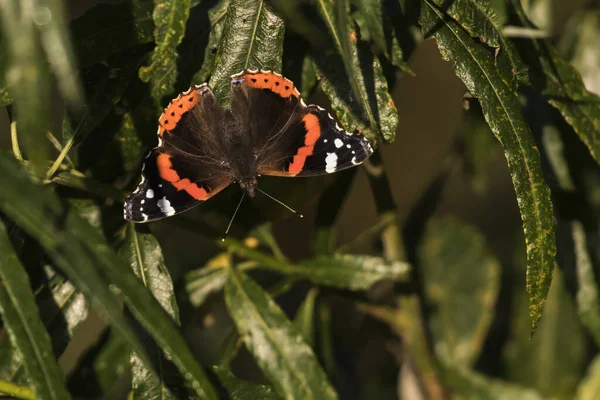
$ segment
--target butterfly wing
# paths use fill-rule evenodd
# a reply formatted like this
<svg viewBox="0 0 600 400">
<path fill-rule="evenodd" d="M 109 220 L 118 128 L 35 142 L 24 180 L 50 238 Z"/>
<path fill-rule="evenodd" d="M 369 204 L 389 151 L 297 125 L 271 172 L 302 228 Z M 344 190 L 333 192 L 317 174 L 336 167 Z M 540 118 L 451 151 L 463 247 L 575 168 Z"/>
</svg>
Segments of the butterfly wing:
<svg viewBox="0 0 600 400">
<path fill-rule="evenodd" d="M 367 159 L 373 152 L 368 140 L 360 134 L 351 135 L 343 130 L 324 109 L 314 105 L 305 105 L 293 83 L 279 74 L 267 71 L 245 71 L 232 77 L 231 88 L 232 109 L 234 114 L 240 115 L 253 138 L 255 153 L 258 158 L 259 173 L 266 175 L 294 177 L 313 176 L 331 173 L 358 165 Z"/>
<path fill-rule="evenodd" d="M 193 88 L 174 99 L 160 116 L 158 129 L 159 145 L 150 152 L 144 161 L 142 172 L 142 180 L 137 189 L 126 199 L 124 207 L 124 219 L 134 222 L 148 222 L 164 218 L 187 210 L 212 197 L 231 183 L 231 177 L 221 165 L 224 155 L 221 147 L 215 137 L 222 131 L 224 112 L 217 103 L 211 90 L 205 84 Z"/>
</svg>

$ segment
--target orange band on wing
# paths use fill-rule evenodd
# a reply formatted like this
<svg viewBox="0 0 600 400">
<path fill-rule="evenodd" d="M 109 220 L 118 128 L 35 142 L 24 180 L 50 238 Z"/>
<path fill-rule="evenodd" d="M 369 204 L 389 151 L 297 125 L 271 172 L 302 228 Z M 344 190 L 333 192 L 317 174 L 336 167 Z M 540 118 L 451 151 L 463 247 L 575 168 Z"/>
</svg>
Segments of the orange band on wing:
<svg viewBox="0 0 600 400">
<path fill-rule="evenodd" d="M 160 116 L 159 121 L 160 126 L 167 131 L 174 130 L 182 115 L 194 107 L 197 103 L 199 99 L 198 91 L 196 88 L 192 88 L 186 92 L 181 94 L 170 103 Z M 162 134 L 162 132 L 158 134 Z"/>
<path fill-rule="evenodd" d="M 192 183 L 188 178 L 181 179 L 177 173 L 172 167 L 171 156 L 163 153 L 158 155 L 157 162 L 158 171 L 161 178 L 172 183 L 177 190 L 185 190 L 189 195 L 198 200 L 204 199 L 210 191 L 210 188 L 199 187 L 196 183 Z"/>
<path fill-rule="evenodd" d="M 320 136 L 321 134 L 320 126 L 318 117 L 313 114 L 308 114 L 304 116 L 302 120 L 305 126 L 307 132 L 305 136 L 304 146 L 298 149 L 297 153 L 294 157 L 288 168 L 288 172 L 297 174 L 301 172 L 304 166 L 307 157 L 313 154 L 315 144 Z"/>
<path fill-rule="evenodd" d="M 300 94 L 291 81 L 278 74 L 271 72 L 261 72 L 263 71 L 254 73 L 250 72 L 244 75 L 245 82 L 249 87 L 259 89 L 267 89 L 275 93 L 284 98 L 292 96 L 299 98 Z"/>
</svg>

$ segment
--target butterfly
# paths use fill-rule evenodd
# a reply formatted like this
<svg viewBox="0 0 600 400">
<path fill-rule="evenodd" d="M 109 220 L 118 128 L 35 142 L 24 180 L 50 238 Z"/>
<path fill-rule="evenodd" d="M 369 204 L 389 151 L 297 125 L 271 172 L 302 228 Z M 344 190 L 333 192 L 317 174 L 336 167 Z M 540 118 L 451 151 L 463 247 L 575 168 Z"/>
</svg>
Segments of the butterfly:
<svg viewBox="0 0 600 400">
<path fill-rule="evenodd" d="M 158 131 L 158 146 L 151 150 L 144 160 L 140 185 L 126 199 L 124 206 L 124 218 L 130 222 L 140 223 L 158 220 L 183 212 L 209 199 L 233 183 L 237 183 L 252 198 L 258 190 L 258 176 L 263 175 L 286 177 L 307 177 L 328 174 L 358 165 L 366 160 L 374 151 L 364 135 L 345 132 L 324 109 L 316 105 L 306 105 L 293 82 L 275 72 L 259 70 L 245 70 L 231 77 L 230 86 L 231 107 L 227 110 L 220 106 L 211 89 L 206 83 L 189 89 L 170 102 L 159 118 Z"/>
</svg>

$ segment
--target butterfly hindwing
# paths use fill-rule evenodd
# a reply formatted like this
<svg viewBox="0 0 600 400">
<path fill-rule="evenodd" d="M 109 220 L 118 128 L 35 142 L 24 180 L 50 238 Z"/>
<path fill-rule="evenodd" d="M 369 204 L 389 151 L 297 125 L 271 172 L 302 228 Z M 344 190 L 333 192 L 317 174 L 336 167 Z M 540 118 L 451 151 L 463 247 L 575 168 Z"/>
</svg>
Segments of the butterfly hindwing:
<svg viewBox="0 0 600 400">
<path fill-rule="evenodd" d="M 231 183 L 231 177 L 222 169 L 215 153 L 215 135 L 221 131 L 224 115 L 223 111 L 217 104 L 211 91 L 205 84 L 191 89 L 172 101 L 159 118 L 159 145 L 150 152 L 144 161 L 142 172 L 142 180 L 138 187 L 126 200 L 124 210 L 125 219 L 134 222 L 147 222 L 167 217 L 185 211 L 208 199 L 226 187 Z"/>
<path fill-rule="evenodd" d="M 326 174 L 352 167 L 361 163 L 369 157 L 373 151 L 367 139 L 359 134 L 351 135 L 343 130 L 324 109 L 314 105 L 306 105 L 292 82 L 278 74 L 267 71 L 245 71 L 232 77 L 232 86 L 231 90 L 232 108 L 235 115 L 240 115 L 253 137 L 258 164 L 259 173 L 274 176 L 313 176 Z"/>
</svg>

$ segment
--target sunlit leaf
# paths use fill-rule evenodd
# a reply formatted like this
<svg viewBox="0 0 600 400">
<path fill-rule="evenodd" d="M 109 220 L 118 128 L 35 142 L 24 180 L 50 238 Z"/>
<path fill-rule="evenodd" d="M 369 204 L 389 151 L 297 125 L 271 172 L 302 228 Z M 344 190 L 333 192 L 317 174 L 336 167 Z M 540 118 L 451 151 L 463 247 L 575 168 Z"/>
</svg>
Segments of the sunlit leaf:
<svg viewBox="0 0 600 400">
<path fill-rule="evenodd" d="M 494 315 L 494 310 L 499 290 L 500 264 L 488 249 L 482 235 L 473 227 L 451 218 L 440 220 L 433 220 L 429 224 L 418 253 L 420 269 L 423 279 L 427 305 L 431 308 L 430 315 L 430 324 L 436 352 L 446 360 L 456 366 L 470 367 L 478 357 Z"/>
<path fill-rule="evenodd" d="M 229 394 L 231 400 L 279 400 L 283 399 L 270 387 L 265 385 L 260 385 L 245 381 L 238 378 L 230 371 L 226 368 L 217 366 L 212 368 Z"/>
<path fill-rule="evenodd" d="M 461 398 L 476 400 L 511 400 L 515 399 L 524 400 L 542 400 L 545 398 L 533 389 L 523 387 L 513 383 L 491 378 L 471 370 L 453 367 L 449 367 L 445 372 L 445 378 L 454 391 L 461 396 Z"/>
<path fill-rule="evenodd" d="M 592 362 L 588 368 L 587 374 L 585 378 L 581 382 L 577 390 L 577 396 L 574 398 L 577 400 L 594 400 L 600 397 L 600 356 L 597 355 Z"/>
<path fill-rule="evenodd" d="M 245 69 L 260 69 L 281 72 L 281 61 L 283 45 L 284 24 L 282 19 L 274 13 L 266 0 L 230 0 L 220 41 L 217 50 L 214 68 L 210 81 L 210 86 L 221 103 L 227 103 L 229 92 L 230 77 L 235 74 Z"/>
<path fill-rule="evenodd" d="M 23 364 L 28 375 L 37 397 L 47 399 L 69 399 L 70 396 L 64 385 L 62 374 L 52 350 L 51 340 L 41 320 L 34 296 L 31 290 L 29 278 L 23 266 L 19 260 L 9 240 L 5 225 L 0 222 L 0 273 L 2 284 L 0 288 L 0 310 L 5 327 L 14 346 L 18 348 L 22 356 Z"/>
<path fill-rule="evenodd" d="M 151 82 L 151 93 L 154 98 L 160 100 L 164 95 L 172 94 L 177 77 L 177 59 L 178 55 L 176 49 L 183 39 L 185 32 L 186 22 L 189 16 L 190 4 L 190 0 L 154 0 L 155 7 L 153 13 L 153 19 L 155 27 L 154 33 L 154 37 L 156 45 L 151 57 L 150 65 L 140 68 L 139 77 L 145 82 Z"/>
<path fill-rule="evenodd" d="M 226 253 L 222 253 L 209 260 L 207 264 L 201 268 L 190 272 L 186 275 L 186 288 L 191 304 L 197 307 L 203 304 L 206 299 L 210 294 L 220 290 L 224 287 L 228 275 L 226 267 L 229 265 L 229 259 Z"/>
<path fill-rule="evenodd" d="M 337 254 L 330 257 L 325 256 L 317 257 L 316 259 L 303 262 L 294 270 L 294 275 L 307 279 L 316 284 L 354 290 L 365 290 L 369 288 L 376 282 L 382 279 L 404 280 L 408 278 L 410 268 L 408 264 L 399 261 L 393 262 L 389 262 L 379 257 L 346 254 L 342 255 Z"/>
<path fill-rule="evenodd" d="M 549 190 L 543 178 L 540 163 L 539 154 L 527 122 L 524 118 L 518 98 L 506 84 L 494 63 L 493 56 L 482 45 L 477 43 L 459 26 L 449 19 L 428 0 L 423 0 L 420 21 L 424 32 L 428 35 L 434 35 L 441 53 L 445 59 L 453 61 L 456 74 L 465 84 L 472 95 L 479 99 L 486 121 L 503 146 L 514 186 L 521 215 L 527 248 L 527 288 L 529 296 L 529 308 L 532 321 L 532 328 L 535 329 L 540 318 L 551 281 L 555 255 L 554 220 Z"/>
<path fill-rule="evenodd" d="M 287 398 L 307 399 L 305 398 L 336 399 L 337 396 L 311 349 L 305 341 L 302 335 L 288 319 L 276 303 L 266 294 L 264 290 L 243 273 L 230 268 L 230 273 L 225 288 L 225 298 L 228 310 L 244 343 L 254 357 L 261 369 L 278 393 Z"/>
</svg>

